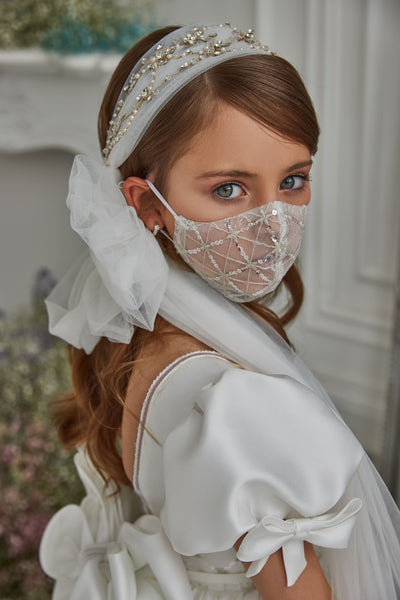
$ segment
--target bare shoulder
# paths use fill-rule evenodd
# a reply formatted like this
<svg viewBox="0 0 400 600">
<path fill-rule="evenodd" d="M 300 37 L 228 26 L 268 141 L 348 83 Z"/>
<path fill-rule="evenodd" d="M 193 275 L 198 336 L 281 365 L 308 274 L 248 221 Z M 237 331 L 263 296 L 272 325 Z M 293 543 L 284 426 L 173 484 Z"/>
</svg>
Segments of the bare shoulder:
<svg viewBox="0 0 400 600">
<path fill-rule="evenodd" d="M 163 370 L 175 360 L 189 353 L 209 349 L 204 344 L 189 335 L 178 330 L 171 326 L 170 330 L 166 331 L 159 341 L 155 340 L 139 354 L 131 374 L 128 386 L 123 415 L 121 434 L 122 440 L 122 456 L 124 468 L 128 478 L 132 481 L 135 449 L 139 421 L 143 403 L 151 384 Z"/>
</svg>

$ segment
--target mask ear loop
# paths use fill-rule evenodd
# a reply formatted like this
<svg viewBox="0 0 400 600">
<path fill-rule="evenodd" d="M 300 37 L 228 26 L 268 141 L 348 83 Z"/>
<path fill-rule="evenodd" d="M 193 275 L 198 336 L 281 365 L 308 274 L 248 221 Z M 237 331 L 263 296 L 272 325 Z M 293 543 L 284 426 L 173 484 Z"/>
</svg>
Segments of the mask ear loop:
<svg viewBox="0 0 400 600">
<path fill-rule="evenodd" d="M 146 179 L 146 183 L 147 183 L 151 190 L 157 197 L 167 209 L 174 217 L 176 219 L 178 219 L 178 216 L 162 195 L 157 189 L 154 185 L 153 183 Z"/>
<path fill-rule="evenodd" d="M 151 190 L 161 202 L 174 217 L 176 221 L 179 217 L 178 216 L 162 195 L 154 185 L 153 183 L 146 179 L 145 180 Z M 173 239 L 168 235 L 168 233 L 163 230 L 158 228 L 157 232 L 158 234 L 158 230 L 167 238 L 173 243 Z"/>
</svg>

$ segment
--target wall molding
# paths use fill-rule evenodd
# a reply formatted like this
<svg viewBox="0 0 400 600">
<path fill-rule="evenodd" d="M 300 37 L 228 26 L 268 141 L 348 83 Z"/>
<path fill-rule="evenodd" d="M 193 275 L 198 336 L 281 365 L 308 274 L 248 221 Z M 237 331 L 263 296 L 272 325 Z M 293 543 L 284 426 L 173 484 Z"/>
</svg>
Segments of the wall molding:
<svg viewBox="0 0 400 600">
<path fill-rule="evenodd" d="M 27 51 L 0 52 L 0 74 L 2 89 L 0 100 L 0 151 L 13 153 L 48 148 L 57 148 L 74 152 L 83 152 L 93 155 L 99 155 L 96 130 L 98 108 L 110 75 L 118 61 L 117 57 L 97 54 L 81 56 L 63 57 L 54 56 L 34 49 Z"/>
<path fill-rule="evenodd" d="M 400 151 L 398 108 L 400 101 L 399 39 L 400 5 L 396 0 L 334 0 L 257 0 L 255 6 L 256 35 L 294 64 L 303 76 L 317 109 L 322 131 L 319 151 L 313 169 L 312 200 L 301 260 L 307 299 L 295 330 L 302 341 L 306 361 L 319 376 L 343 413 L 357 431 L 366 447 L 378 461 L 382 448 L 394 307 L 396 264 L 400 242 L 400 205 L 398 201 L 397 179 Z"/>
</svg>

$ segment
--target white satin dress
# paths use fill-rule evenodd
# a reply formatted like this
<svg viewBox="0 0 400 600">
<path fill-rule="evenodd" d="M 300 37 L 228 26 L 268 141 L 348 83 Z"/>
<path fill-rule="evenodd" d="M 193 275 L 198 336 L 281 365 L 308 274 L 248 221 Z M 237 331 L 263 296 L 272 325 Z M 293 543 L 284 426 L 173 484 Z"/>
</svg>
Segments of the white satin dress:
<svg viewBox="0 0 400 600">
<path fill-rule="evenodd" d="M 329 576 L 329 561 L 324 565 L 324 549 L 337 553 L 345 552 L 362 506 L 361 499 L 349 497 L 346 492 L 363 456 L 362 448 L 341 419 L 306 386 L 287 376 L 267 375 L 243 369 L 214 352 L 196 352 L 178 359 L 160 374 L 150 388 L 143 406 L 137 441 L 133 478 L 134 491 L 125 488 L 115 496 L 104 495 L 101 480 L 82 450 L 76 455 L 76 464 L 87 493 L 80 506 L 66 506 L 52 518 L 41 542 L 40 559 L 44 570 L 56 580 L 53 596 L 56 600 L 255 600 L 259 597 L 249 576 L 260 571 L 271 554 L 282 547 L 288 586 L 295 582 L 305 567 L 303 540 L 313 543 Z M 237 554 L 232 545 L 242 536 L 243 540 Z M 251 562 L 247 577 L 241 561 Z"/>
</svg>

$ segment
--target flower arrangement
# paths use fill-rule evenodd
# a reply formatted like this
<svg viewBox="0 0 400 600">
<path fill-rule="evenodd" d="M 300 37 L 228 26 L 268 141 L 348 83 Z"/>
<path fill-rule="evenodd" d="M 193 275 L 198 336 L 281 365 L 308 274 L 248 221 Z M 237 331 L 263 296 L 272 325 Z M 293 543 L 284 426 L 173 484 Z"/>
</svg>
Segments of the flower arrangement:
<svg viewBox="0 0 400 600">
<path fill-rule="evenodd" d="M 2 14 L 0 22 L 0 46 L 7 49 L 39 46 L 46 50 L 66 54 L 94 52 L 105 52 L 124 53 L 141 37 L 149 31 L 148 21 L 154 1 L 150 0 L 40 0 L 4 0 L 2 4 Z"/>
<path fill-rule="evenodd" d="M 4 600 L 16 599 L 39 600 L 50 598 L 52 583 L 41 570 L 38 560 L 38 549 L 42 533 L 51 516 L 60 508 L 70 502 L 79 502 L 83 495 L 83 489 L 77 476 L 72 458 L 60 446 L 50 415 L 49 402 L 70 388 L 71 384 L 65 344 L 49 335 L 47 328 L 47 317 L 43 299 L 54 285 L 53 276 L 46 270 L 41 270 L 36 278 L 30 307 L 15 314 L 0 316 L 0 515 L 0 597 Z"/>
</svg>

